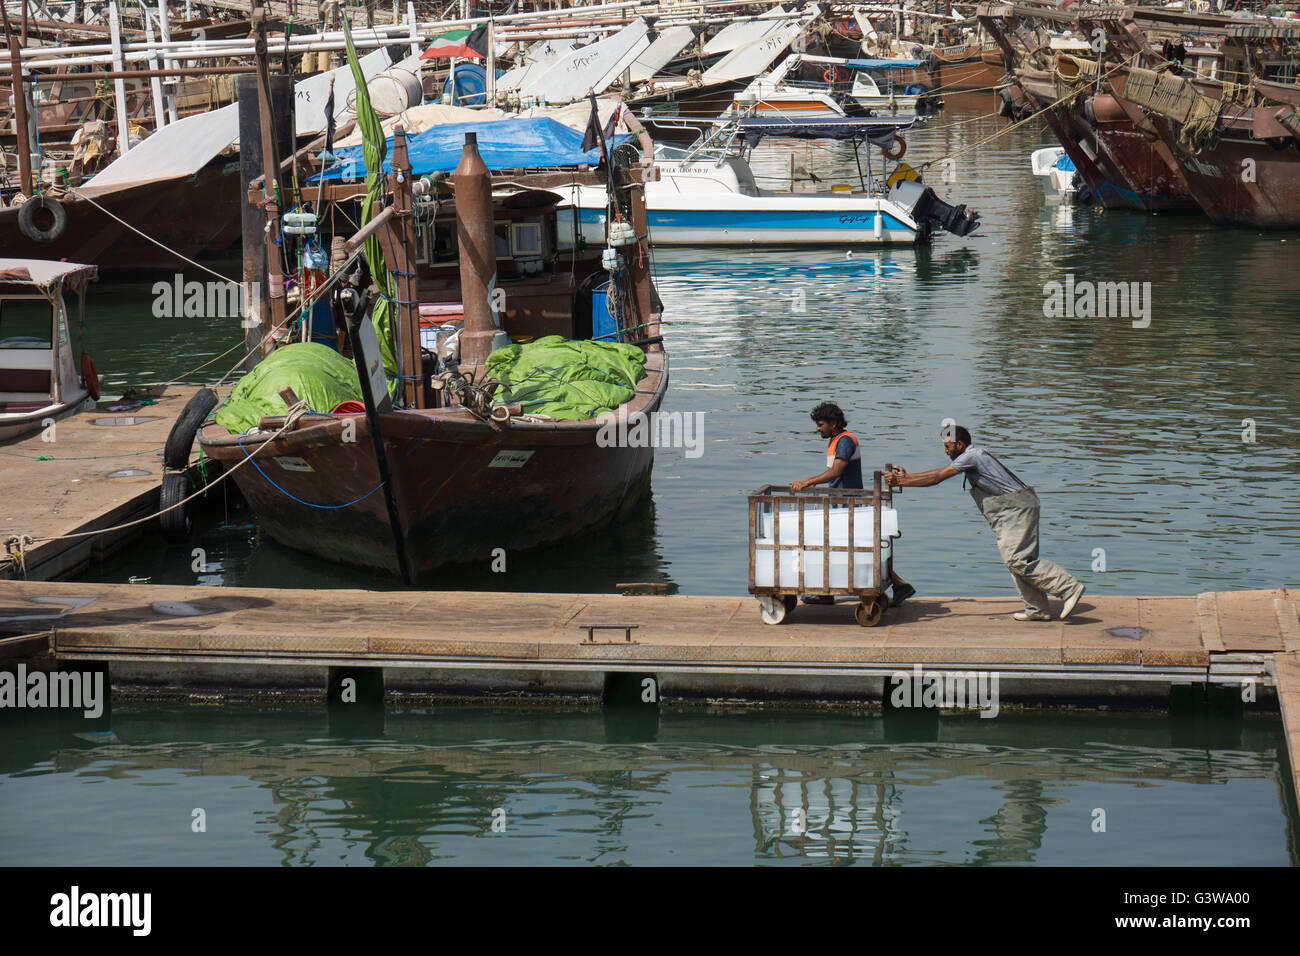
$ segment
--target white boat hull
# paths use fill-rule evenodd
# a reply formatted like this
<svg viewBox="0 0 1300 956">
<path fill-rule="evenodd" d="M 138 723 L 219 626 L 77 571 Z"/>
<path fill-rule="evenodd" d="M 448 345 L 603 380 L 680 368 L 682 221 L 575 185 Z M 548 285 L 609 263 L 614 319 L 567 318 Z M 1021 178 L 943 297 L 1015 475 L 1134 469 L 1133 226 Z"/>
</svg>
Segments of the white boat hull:
<svg viewBox="0 0 1300 956">
<path fill-rule="evenodd" d="M 36 410 L 17 413 L 0 413 L 0 444 L 36 433 L 52 423 L 57 422 L 94 407 L 95 403 L 83 389 L 79 398 L 70 403 L 55 403 Z"/>
<path fill-rule="evenodd" d="M 647 222 L 654 245 L 867 245 L 916 244 L 928 235 L 896 204 L 883 197 L 824 194 L 770 194 L 751 197 L 732 194 L 689 193 L 666 196 L 652 184 L 647 187 Z M 579 221 L 584 241 L 591 244 L 605 244 L 605 210 L 603 193 L 595 190 L 580 190 L 588 195 L 579 197 Z"/>
<path fill-rule="evenodd" d="M 1061 170 L 1054 165 L 1065 153 L 1064 147 L 1047 147 L 1036 151 L 1031 156 L 1031 171 L 1039 180 L 1044 191 L 1045 199 L 1048 203 L 1067 203 L 1076 202 L 1077 192 L 1073 184 L 1075 174 L 1074 170 Z"/>
<path fill-rule="evenodd" d="M 917 95 L 905 95 L 892 97 L 885 95 L 873 96 L 869 95 L 863 96 L 853 95 L 852 98 L 860 105 L 878 114 L 886 113 L 895 114 L 916 112 L 919 99 Z"/>
</svg>

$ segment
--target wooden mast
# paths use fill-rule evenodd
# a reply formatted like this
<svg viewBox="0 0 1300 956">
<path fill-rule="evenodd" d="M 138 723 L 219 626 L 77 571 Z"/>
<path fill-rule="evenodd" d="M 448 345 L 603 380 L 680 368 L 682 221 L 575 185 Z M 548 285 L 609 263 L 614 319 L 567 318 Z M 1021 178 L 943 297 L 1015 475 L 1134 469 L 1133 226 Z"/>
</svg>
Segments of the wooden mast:
<svg viewBox="0 0 1300 956">
<path fill-rule="evenodd" d="M 255 45 L 262 142 L 263 172 L 263 205 L 267 222 L 267 297 L 269 301 L 272 326 L 271 336 L 264 341 L 264 351 L 274 347 L 274 342 L 283 332 L 286 316 L 284 279 L 279 251 L 280 235 L 279 202 L 277 198 L 279 166 L 278 162 L 270 87 L 266 33 L 266 8 L 258 7 L 252 15 L 257 29 Z"/>
<path fill-rule="evenodd" d="M 30 198 L 33 194 L 33 184 L 31 162 L 31 147 L 28 137 L 28 116 L 26 106 L 26 88 L 22 72 L 20 47 L 9 19 L 6 7 L 0 2 L 0 13 L 3 17 L 10 57 L 12 76 L 12 86 L 19 160 L 20 186 L 24 195 Z"/>
<path fill-rule="evenodd" d="M 404 404 L 409 408 L 425 408 L 425 392 L 422 386 L 423 368 L 420 338 L 417 265 L 415 251 L 415 230 L 411 173 L 404 128 L 398 126 L 394 129 L 392 171 L 390 185 L 393 198 L 393 217 L 387 227 L 394 240 L 389 246 L 395 261 L 390 266 L 396 277 L 397 308 L 394 317 L 398 343 L 398 358 Z"/>
</svg>

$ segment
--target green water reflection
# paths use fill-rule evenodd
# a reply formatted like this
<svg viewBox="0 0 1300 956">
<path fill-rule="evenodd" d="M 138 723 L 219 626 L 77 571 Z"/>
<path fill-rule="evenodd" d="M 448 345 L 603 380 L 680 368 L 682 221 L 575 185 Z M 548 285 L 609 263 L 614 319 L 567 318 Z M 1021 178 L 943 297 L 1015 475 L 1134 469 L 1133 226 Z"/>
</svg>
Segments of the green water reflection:
<svg viewBox="0 0 1300 956">
<path fill-rule="evenodd" d="M 940 720 L 925 727 L 841 712 L 668 712 L 636 739 L 600 710 L 447 707 L 424 713 L 394 710 L 370 737 L 343 737 L 322 711 L 119 708 L 111 718 L 115 740 L 92 742 L 48 729 L 0 737 L 0 841 L 7 863 L 367 865 L 593 863 L 608 864 L 1295 865 L 1296 819 L 1280 725 L 1271 719 L 1212 725 L 1189 719 L 1039 715 Z M 206 833 L 190 829 L 194 807 L 205 810 Z M 1105 810 L 1106 832 L 1092 829 L 1097 809 Z"/>
</svg>

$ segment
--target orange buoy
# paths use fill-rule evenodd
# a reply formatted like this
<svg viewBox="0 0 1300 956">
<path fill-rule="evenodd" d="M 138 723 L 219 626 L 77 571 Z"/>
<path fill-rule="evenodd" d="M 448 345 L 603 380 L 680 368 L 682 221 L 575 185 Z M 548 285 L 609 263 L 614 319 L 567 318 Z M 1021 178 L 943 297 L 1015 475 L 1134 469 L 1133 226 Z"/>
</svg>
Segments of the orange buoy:
<svg viewBox="0 0 1300 956">
<path fill-rule="evenodd" d="M 100 396 L 100 384 L 95 364 L 89 355 L 83 353 L 81 364 L 81 370 L 85 385 L 91 397 L 97 401 Z"/>
<path fill-rule="evenodd" d="M 892 149 L 882 149 L 882 151 L 887 158 L 894 160 L 899 160 L 906 154 L 907 146 L 901 135 L 895 133 L 893 145 Z"/>
</svg>

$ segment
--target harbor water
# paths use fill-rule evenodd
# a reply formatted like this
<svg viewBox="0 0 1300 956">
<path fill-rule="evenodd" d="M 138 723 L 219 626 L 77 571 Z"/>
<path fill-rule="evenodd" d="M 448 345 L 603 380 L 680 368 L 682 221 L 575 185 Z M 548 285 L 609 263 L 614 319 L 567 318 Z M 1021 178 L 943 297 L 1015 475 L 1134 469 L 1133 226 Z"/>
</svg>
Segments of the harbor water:
<svg viewBox="0 0 1300 956">
<path fill-rule="evenodd" d="M 617 582 L 660 580 L 687 594 L 736 594 L 746 588 L 745 493 L 765 483 L 780 484 L 821 472 L 825 452 L 807 412 L 821 400 L 837 401 L 862 444 L 864 474 L 893 462 L 915 472 L 946 464 L 938 434 L 942 421 L 953 418 L 1038 492 L 1043 502 L 1043 552 L 1102 594 L 1185 594 L 1214 589 L 1276 587 L 1300 564 L 1300 302 L 1300 235 L 1216 228 L 1199 215 L 1154 215 L 1045 205 L 1027 158 L 1050 134 L 1028 125 L 999 136 L 1007 122 L 989 114 L 990 99 L 974 93 L 908 135 L 907 163 L 957 155 L 950 167 L 925 170 L 940 195 L 981 212 L 980 235 L 962 241 L 940 232 L 929 248 L 659 248 L 654 255 L 672 377 L 664 411 L 680 414 L 690 447 L 660 448 L 656 455 L 651 502 L 621 525 L 560 546 L 508 557 L 505 572 L 462 566 L 420 584 L 432 588 L 609 592 Z M 335 565 L 281 547 L 260 532 L 248 514 L 221 501 L 199 536 L 207 571 L 193 572 L 189 546 L 169 548 L 152 538 L 89 573 L 96 580 L 299 587 L 398 587 L 393 578 Z M 112 394 L 134 383 L 170 379 L 232 347 L 241 335 L 237 319 L 153 318 L 149 283 L 96 288 L 87 340 Z M 984 521 L 956 480 L 901 494 L 897 567 L 921 594 L 995 596 L 1012 590 Z M 787 186 L 792 157 L 828 184 L 856 182 L 853 151 L 843 144 L 764 141 L 753 159 L 762 186 Z M 1135 282 L 1146 317 L 1046 317 L 1051 285 Z M 188 378 L 211 381 L 234 365 L 237 353 Z M 237 262 L 216 265 L 236 277 Z"/>
<path fill-rule="evenodd" d="M 1045 205 L 1027 156 L 1050 138 L 1032 125 L 1005 134 L 988 96 L 961 98 L 908 137 L 909 164 L 957 155 L 952 166 L 925 169 L 941 197 L 981 212 L 979 236 L 908 249 L 656 249 L 654 259 L 672 375 L 665 411 L 684 415 L 683 446 L 657 449 L 650 500 L 624 522 L 569 543 L 508 558 L 506 568 L 452 567 L 420 587 L 501 591 L 610 592 L 618 581 L 661 581 L 686 594 L 746 593 L 746 492 L 822 472 L 825 448 L 807 414 L 818 401 L 838 401 L 862 444 L 864 473 L 894 463 L 916 472 L 946 463 L 937 433 L 946 418 L 964 425 L 1043 498 L 1043 553 L 1081 577 L 1094 595 L 1183 594 L 1294 583 L 1300 563 L 1300 269 L 1300 235 L 1217 229 L 1199 215 L 1157 216 Z M 1295 806 L 1280 723 L 1265 717 L 1213 726 L 1193 718 L 1063 714 L 942 719 L 918 729 L 845 712 L 668 711 L 630 737 L 598 710 L 461 707 L 390 711 L 381 728 L 359 737 L 337 732 L 323 712 L 127 705 L 115 708 L 107 734 L 80 739 L 53 729 L 0 727 L 0 808 L 0 842 L 7 862 L 274 863 L 293 865 L 464 863 L 1016 864 L 1297 864 Z M 276 545 L 237 500 L 215 493 L 190 544 L 170 547 L 151 535 L 84 573 L 87 580 L 298 588 L 400 588 L 393 578 L 328 563 Z M 232 348 L 242 336 L 238 318 L 154 318 L 150 281 L 93 289 L 87 342 L 110 393 L 178 376 Z M 922 595 L 1013 596 L 988 528 L 957 481 L 901 494 L 897 567 Z M 857 179 L 851 147 L 768 141 L 754 154 L 761 185 L 786 186 L 792 158 L 829 184 Z M 1103 317 L 1047 314 L 1054 284 L 1136 282 L 1135 314 Z M 210 382 L 236 362 L 226 355 L 185 380 Z M 191 831 L 193 809 L 205 809 L 206 833 Z M 1103 833 L 1092 827 L 1099 807 L 1110 821 Z M 204 549 L 205 570 L 194 571 L 193 548 Z M 237 261 L 211 263 L 234 278 Z"/>
<path fill-rule="evenodd" d="M 1276 722 L 1254 720 L 1224 731 L 1197 720 L 1079 716 L 1069 719 L 1012 716 L 943 720 L 939 734 L 865 715 L 768 711 L 664 714 L 653 728 L 628 733 L 615 715 L 592 711 L 447 707 L 425 712 L 393 711 L 373 737 L 336 737 L 322 712 L 211 710 L 196 705 L 180 709 L 122 707 L 113 714 L 113 738 L 82 739 L 30 732 L 0 748 L 0 806 L 24 810 L 0 814 L 3 863 L 37 865 L 566 865 L 857 865 L 1286 866 L 1298 863 L 1283 736 Z"/>
</svg>

